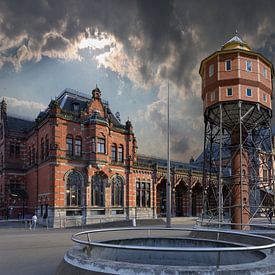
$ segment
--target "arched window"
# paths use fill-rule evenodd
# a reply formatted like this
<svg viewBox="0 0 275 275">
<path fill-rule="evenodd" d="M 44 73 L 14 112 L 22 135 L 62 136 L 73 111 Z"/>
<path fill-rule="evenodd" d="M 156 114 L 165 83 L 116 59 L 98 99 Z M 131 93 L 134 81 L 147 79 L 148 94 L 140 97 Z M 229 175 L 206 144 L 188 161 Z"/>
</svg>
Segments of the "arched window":
<svg viewBox="0 0 275 275">
<path fill-rule="evenodd" d="M 116 162 L 117 160 L 117 148 L 116 144 L 112 144 L 111 153 L 112 153 L 111 158 L 112 162 Z"/>
<path fill-rule="evenodd" d="M 121 144 L 118 148 L 118 162 L 123 162 L 124 160 L 123 154 L 124 154 L 123 146 Z"/>
<path fill-rule="evenodd" d="M 81 137 L 77 137 L 75 141 L 75 156 L 82 156 L 82 141 Z"/>
<path fill-rule="evenodd" d="M 94 206 L 103 206 L 105 205 L 104 194 L 106 184 L 108 180 L 107 176 L 104 174 L 96 173 L 92 178 L 92 188 L 91 201 L 91 205 Z"/>
<path fill-rule="evenodd" d="M 73 171 L 68 174 L 66 181 L 66 198 L 67 206 L 81 206 L 81 200 L 82 184 L 82 180 L 81 176 L 78 172 L 74 171 Z"/>
<path fill-rule="evenodd" d="M 44 155 L 45 157 L 44 152 L 44 140 L 45 139 L 41 138 L 41 160 L 44 160 Z"/>
<path fill-rule="evenodd" d="M 68 135 L 66 139 L 66 152 L 67 156 L 72 156 L 73 154 L 73 140 L 72 136 Z"/>
<path fill-rule="evenodd" d="M 48 135 L 46 135 L 45 146 L 45 157 L 47 158 L 49 155 L 49 140 Z"/>
<path fill-rule="evenodd" d="M 113 176 L 111 181 L 112 193 L 112 206 L 123 206 L 124 204 L 124 185 L 124 181 L 122 177 L 118 175 L 114 175 L 116 176 Z"/>
</svg>

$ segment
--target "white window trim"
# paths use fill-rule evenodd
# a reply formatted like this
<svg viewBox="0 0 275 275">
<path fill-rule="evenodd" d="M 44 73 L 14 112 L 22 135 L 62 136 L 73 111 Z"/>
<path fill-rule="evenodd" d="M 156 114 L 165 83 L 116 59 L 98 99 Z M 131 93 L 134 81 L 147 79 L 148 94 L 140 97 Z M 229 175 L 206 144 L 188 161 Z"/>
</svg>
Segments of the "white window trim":
<svg viewBox="0 0 275 275">
<path fill-rule="evenodd" d="M 230 87 L 226 89 L 226 96 L 228 97 L 232 97 L 233 95 L 233 89 L 234 88 Z M 232 94 L 230 95 L 228 94 L 228 90 L 231 89 Z"/>
<path fill-rule="evenodd" d="M 266 67 L 263 67 L 262 69 L 262 73 L 263 77 L 267 79 L 267 71 Z"/>
<path fill-rule="evenodd" d="M 246 88 L 246 96 L 248 97 L 252 97 L 253 93 L 252 89 L 250 88 Z M 251 91 L 251 95 L 247 95 L 249 94 L 247 93 L 249 89 Z"/>
<path fill-rule="evenodd" d="M 216 100 L 216 92 L 214 91 L 213 90 L 210 94 L 210 101 L 212 102 Z"/>
<path fill-rule="evenodd" d="M 212 77 L 214 74 L 214 64 L 210 64 L 208 68 L 209 77 Z M 213 70 L 212 72 L 210 68 L 213 68 Z"/>
<path fill-rule="evenodd" d="M 252 72 L 252 65 L 252 61 L 248 60 L 246 60 L 246 71 L 248 72 Z M 250 68 L 251 66 L 251 70 L 248 70 L 248 63 L 249 63 L 251 64 Z"/>
<path fill-rule="evenodd" d="M 232 69 L 232 60 L 231 59 L 227 59 L 226 61 L 225 59 L 225 71 L 229 71 L 233 70 Z M 227 67 L 227 62 L 230 61 L 230 69 L 228 70 Z"/>
</svg>

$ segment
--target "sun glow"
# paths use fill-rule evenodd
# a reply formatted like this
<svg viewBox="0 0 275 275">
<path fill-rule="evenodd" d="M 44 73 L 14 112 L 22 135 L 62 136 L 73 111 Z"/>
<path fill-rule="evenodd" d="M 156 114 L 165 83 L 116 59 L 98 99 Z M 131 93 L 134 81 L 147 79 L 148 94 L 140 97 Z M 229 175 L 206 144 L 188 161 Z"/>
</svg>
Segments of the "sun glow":
<svg viewBox="0 0 275 275">
<path fill-rule="evenodd" d="M 86 38 L 82 39 L 79 45 L 79 49 L 90 48 L 94 50 L 98 49 L 102 49 L 106 47 L 107 46 L 111 46 L 113 42 L 113 41 L 112 37 L 107 37 L 101 38 L 103 37 L 99 37 L 95 38 Z"/>
</svg>

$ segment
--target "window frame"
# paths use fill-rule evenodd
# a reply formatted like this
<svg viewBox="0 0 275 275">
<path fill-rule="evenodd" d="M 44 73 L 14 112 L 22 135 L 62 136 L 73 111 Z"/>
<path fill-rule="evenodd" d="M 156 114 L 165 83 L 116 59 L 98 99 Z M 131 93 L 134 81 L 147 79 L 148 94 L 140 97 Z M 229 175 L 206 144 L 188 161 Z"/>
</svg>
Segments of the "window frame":
<svg viewBox="0 0 275 275">
<path fill-rule="evenodd" d="M 231 59 L 227 59 L 226 61 L 225 59 L 225 71 L 231 71 L 232 69 L 232 60 Z M 227 66 L 229 63 L 230 67 L 228 70 Z"/>
<path fill-rule="evenodd" d="M 228 87 L 226 90 L 226 96 L 228 97 L 232 97 L 233 95 L 233 88 L 232 87 Z M 229 91 L 231 91 L 231 94 L 229 94 Z"/>
<path fill-rule="evenodd" d="M 74 151 L 73 144 L 73 139 L 72 135 L 67 135 L 66 138 L 66 156 L 71 157 L 72 157 L 74 152 L 72 151 Z"/>
<path fill-rule="evenodd" d="M 210 94 L 210 101 L 212 102 L 216 100 L 216 91 L 212 91 Z"/>
<path fill-rule="evenodd" d="M 74 147 L 74 155 L 77 157 L 81 157 L 82 155 L 82 138 L 80 137 L 76 137 Z"/>
<path fill-rule="evenodd" d="M 211 77 L 214 75 L 214 64 L 210 64 L 208 68 L 208 76 Z"/>
<path fill-rule="evenodd" d="M 106 139 L 102 137 L 98 137 L 100 138 L 97 138 L 97 153 L 104 154 L 106 153 Z"/>
<path fill-rule="evenodd" d="M 117 151 L 117 161 L 121 163 L 125 162 L 124 161 L 124 149 L 123 145 L 120 144 Z"/>
<path fill-rule="evenodd" d="M 248 97 L 252 97 L 252 88 L 246 88 L 246 96 Z M 250 96 L 248 92 L 250 91 Z"/>
<path fill-rule="evenodd" d="M 138 180 L 140 179 L 136 180 L 136 207 L 143 208 L 150 208 L 151 206 L 151 181 L 145 180 Z"/>
<path fill-rule="evenodd" d="M 116 144 L 112 144 L 111 147 L 111 161 L 113 162 L 117 162 L 117 145 Z"/>
<path fill-rule="evenodd" d="M 263 66 L 262 71 L 262 75 L 266 80 L 267 78 L 267 68 L 264 66 Z"/>
<path fill-rule="evenodd" d="M 246 71 L 248 72 L 252 72 L 252 61 L 250 60 L 246 60 Z M 250 63 L 250 67 L 249 65 Z"/>
</svg>

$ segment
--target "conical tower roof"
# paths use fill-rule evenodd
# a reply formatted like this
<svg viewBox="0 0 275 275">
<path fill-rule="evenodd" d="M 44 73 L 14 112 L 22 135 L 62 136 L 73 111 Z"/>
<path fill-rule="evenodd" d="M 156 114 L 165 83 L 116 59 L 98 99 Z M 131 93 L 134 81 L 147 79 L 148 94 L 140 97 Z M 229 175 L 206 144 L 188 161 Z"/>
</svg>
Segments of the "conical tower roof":
<svg viewBox="0 0 275 275">
<path fill-rule="evenodd" d="M 251 50 L 251 47 L 237 35 L 237 31 L 236 30 L 236 34 L 222 46 L 221 50 L 228 50 L 237 49 L 241 49 L 249 51 Z"/>
</svg>

